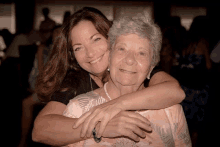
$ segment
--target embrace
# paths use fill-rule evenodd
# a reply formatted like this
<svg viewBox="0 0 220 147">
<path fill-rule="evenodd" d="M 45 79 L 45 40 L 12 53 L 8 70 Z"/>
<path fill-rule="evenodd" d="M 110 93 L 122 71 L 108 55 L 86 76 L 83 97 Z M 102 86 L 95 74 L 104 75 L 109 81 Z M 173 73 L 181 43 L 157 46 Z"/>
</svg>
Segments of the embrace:
<svg viewBox="0 0 220 147">
<path fill-rule="evenodd" d="M 159 61 L 159 55 L 161 43 L 160 31 L 156 25 L 152 21 L 149 17 L 141 14 L 131 17 L 126 16 L 113 21 L 113 24 L 108 33 L 109 39 L 109 65 L 108 69 L 110 76 L 108 82 L 105 83 L 103 87 L 87 93 L 78 96 L 71 100 L 63 114 L 65 116 L 73 118 L 78 118 L 94 107 L 113 100 L 120 96 L 140 90 L 144 88 L 144 83 L 145 79 L 150 77 L 150 73 Z M 125 137 L 120 136 L 121 134 L 113 130 L 116 121 L 110 121 L 107 125 L 103 133 L 101 142 L 96 143 L 91 134 L 83 141 L 78 142 L 68 146 L 120 146 L 118 147 L 127 146 L 167 146 L 171 147 L 178 146 L 190 146 L 191 142 L 188 131 L 188 128 L 182 106 L 178 104 L 167 108 L 158 110 L 141 110 L 136 112 L 147 118 L 148 122 L 144 119 L 142 123 L 148 123 L 152 128 L 146 127 L 142 124 L 140 124 L 140 128 L 135 128 L 134 130 L 136 134 L 140 135 L 142 139 L 134 141 Z M 83 21 L 78 24 L 78 28 L 73 28 L 80 30 L 81 25 L 92 25 L 92 23 L 88 21 Z M 83 52 L 81 48 L 76 47 L 77 53 Z M 146 129 L 147 135 L 141 133 L 141 129 Z M 97 124 L 96 133 L 99 128 Z M 117 129 L 120 130 L 120 124 Z M 94 128 L 90 128 L 90 132 Z M 129 115 L 132 115 L 132 111 Z"/>
<path fill-rule="evenodd" d="M 57 146 L 92 146 L 96 147 L 101 146 L 117 146 L 121 147 L 146 146 L 166 146 L 170 147 L 179 146 L 187 146 L 192 147 L 187 124 L 182 107 L 178 104 L 185 96 L 183 91 L 176 80 L 165 73 L 161 72 L 155 72 L 155 67 L 160 60 L 160 56 L 161 42 L 162 38 L 160 29 L 147 14 L 139 14 L 132 16 L 122 16 L 115 20 L 112 25 L 98 10 L 91 8 L 83 8 L 74 14 L 64 26 L 62 31 L 55 43 L 51 58 L 45 69 L 45 75 L 41 75 L 38 81 L 38 95 L 46 95 L 50 101 L 38 115 L 35 121 L 32 137 L 34 141 Z M 54 87 L 50 88 L 50 84 L 59 85 L 63 79 L 62 85 L 74 80 L 72 92 L 65 92 L 65 89 L 59 93 L 53 91 Z M 67 68 L 74 70 L 69 79 L 66 73 Z M 60 89 L 65 88 L 65 86 L 60 86 Z M 60 78 L 62 74 L 64 79 Z M 54 70 L 57 74 L 53 74 Z"/>
</svg>

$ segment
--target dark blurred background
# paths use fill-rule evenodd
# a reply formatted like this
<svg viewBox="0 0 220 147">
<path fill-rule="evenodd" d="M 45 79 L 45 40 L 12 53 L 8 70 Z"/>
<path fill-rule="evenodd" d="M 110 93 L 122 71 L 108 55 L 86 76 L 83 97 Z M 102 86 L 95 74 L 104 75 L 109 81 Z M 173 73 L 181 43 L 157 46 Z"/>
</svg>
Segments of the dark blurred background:
<svg viewBox="0 0 220 147">
<path fill-rule="evenodd" d="M 63 24 L 65 14 L 72 14 L 76 11 L 85 6 L 95 7 L 103 12 L 109 20 L 113 20 L 121 15 L 128 13 L 146 12 L 150 14 L 155 21 L 161 28 L 163 34 L 163 38 L 161 54 L 161 61 L 158 66 L 168 73 L 175 77 L 180 83 L 186 94 L 186 99 L 181 103 L 183 107 L 188 123 L 193 146 L 216 146 L 218 133 L 216 132 L 217 128 L 218 104 L 216 100 L 220 97 L 219 90 L 219 84 L 220 80 L 219 76 L 220 70 L 219 60 L 220 22 L 218 19 L 220 15 L 220 1 L 212 0 L 199 1 L 187 0 L 170 1 L 150 0 L 118 0 L 116 1 L 106 0 L 19 0 L 0 0 L 0 95 L 2 102 L 2 113 L 3 131 L 1 131 L 3 135 L 2 144 L 6 144 L 6 146 L 18 146 L 21 139 L 21 123 L 22 105 L 22 101 L 32 93 L 30 86 L 31 84 L 29 79 L 30 73 L 34 65 L 34 60 L 37 49 L 37 44 L 48 39 L 47 37 L 42 38 L 39 32 L 45 29 L 41 26 L 41 22 L 45 19 L 42 12 L 42 8 L 48 8 L 49 12 L 49 18 L 54 25 L 53 29 Z M 29 131 L 25 146 L 46 146 L 46 145 L 35 143 L 31 140 L 31 131 Z M 32 126 L 34 118 L 44 106 L 36 106 L 33 110 Z M 29 48 L 28 52 L 20 48 Z M 32 56 L 27 59 L 27 54 Z M 213 53 L 214 48 L 218 50 Z"/>
</svg>

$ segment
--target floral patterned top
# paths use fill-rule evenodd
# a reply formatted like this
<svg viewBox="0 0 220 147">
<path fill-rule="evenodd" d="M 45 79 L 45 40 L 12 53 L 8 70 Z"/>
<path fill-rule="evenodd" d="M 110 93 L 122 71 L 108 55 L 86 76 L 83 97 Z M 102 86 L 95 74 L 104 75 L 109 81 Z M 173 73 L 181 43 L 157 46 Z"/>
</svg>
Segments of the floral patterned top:
<svg viewBox="0 0 220 147">
<path fill-rule="evenodd" d="M 125 138 L 102 138 L 102 141 L 98 143 L 95 142 L 94 139 L 89 139 L 72 144 L 66 146 L 71 147 L 127 147 L 163 147 L 161 146 L 168 147 L 191 147 L 191 141 L 188 129 L 188 125 L 187 125 L 183 110 L 180 104 L 175 105 L 164 109 L 157 110 L 137 111 L 137 112 L 148 119 L 151 123 L 152 128 L 152 132 L 149 134 L 153 141 L 149 141 L 147 138 L 143 139 L 141 137 L 139 142 L 135 142 L 129 139 Z M 93 107 L 101 104 L 107 102 L 107 100 L 93 91 L 87 93 L 79 95 L 70 101 L 67 106 L 63 114 L 64 116 L 74 118 L 79 118 L 83 114 L 88 111 Z"/>
</svg>

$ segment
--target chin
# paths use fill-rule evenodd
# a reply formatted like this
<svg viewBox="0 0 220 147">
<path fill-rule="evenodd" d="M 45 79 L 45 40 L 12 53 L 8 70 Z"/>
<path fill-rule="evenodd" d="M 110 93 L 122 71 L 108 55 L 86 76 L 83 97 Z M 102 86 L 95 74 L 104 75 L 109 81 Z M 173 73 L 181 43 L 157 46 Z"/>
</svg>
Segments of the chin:
<svg viewBox="0 0 220 147">
<path fill-rule="evenodd" d="M 99 76 L 105 73 L 106 69 L 98 69 L 100 70 L 96 70 L 92 71 L 93 74 Z"/>
<path fill-rule="evenodd" d="M 119 81 L 117 82 L 124 86 L 134 86 L 136 84 L 134 82 L 128 81 Z"/>
</svg>

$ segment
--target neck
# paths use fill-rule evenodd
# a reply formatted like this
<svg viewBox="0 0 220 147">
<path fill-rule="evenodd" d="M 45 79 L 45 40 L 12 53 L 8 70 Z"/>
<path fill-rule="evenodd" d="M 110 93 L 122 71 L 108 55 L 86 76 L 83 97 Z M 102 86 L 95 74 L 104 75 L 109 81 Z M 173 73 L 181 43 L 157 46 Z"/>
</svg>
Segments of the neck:
<svg viewBox="0 0 220 147">
<path fill-rule="evenodd" d="M 99 77 L 92 75 L 91 73 L 90 76 L 95 82 L 99 87 L 103 87 L 102 79 Z"/>
<path fill-rule="evenodd" d="M 144 84 L 143 84 L 139 86 L 125 86 L 118 84 L 116 84 L 110 79 L 107 85 L 107 90 L 112 100 L 113 99 L 114 99 L 123 95 L 127 94 L 140 90 L 144 88 Z"/>
<path fill-rule="evenodd" d="M 95 74 L 90 74 L 90 76 L 96 83 L 99 87 L 103 87 L 103 81 L 104 83 L 108 81 L 109 77 L 109 73 L 107 72 L 103 72 L 105 73 L 94 75 Z"/>
</svg>

